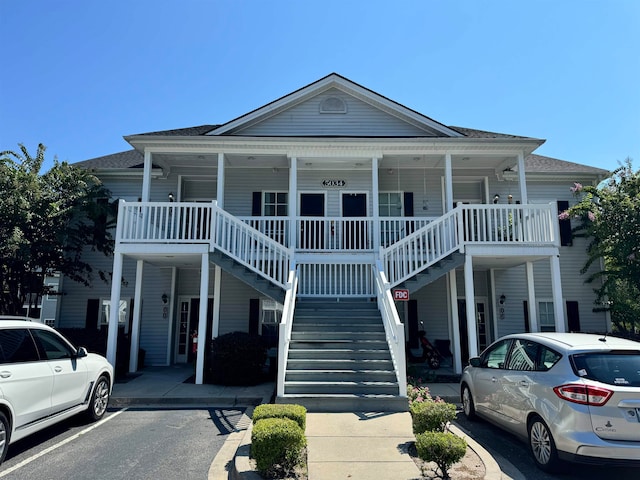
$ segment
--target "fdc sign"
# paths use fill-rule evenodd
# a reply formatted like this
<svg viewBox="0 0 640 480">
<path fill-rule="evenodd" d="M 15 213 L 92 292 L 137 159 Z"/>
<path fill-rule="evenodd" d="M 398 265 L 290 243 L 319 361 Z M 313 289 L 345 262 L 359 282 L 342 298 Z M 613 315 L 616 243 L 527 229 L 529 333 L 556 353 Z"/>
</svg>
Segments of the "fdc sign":
<svg viewBox="0 0 640 480">
<path fill-rule="evenodd" d="M 395 301 L 408 301 L 409 299 L 409 291 L 406 289 L 397 289 L 393 290 L 393 297 Z"/>
</svg>

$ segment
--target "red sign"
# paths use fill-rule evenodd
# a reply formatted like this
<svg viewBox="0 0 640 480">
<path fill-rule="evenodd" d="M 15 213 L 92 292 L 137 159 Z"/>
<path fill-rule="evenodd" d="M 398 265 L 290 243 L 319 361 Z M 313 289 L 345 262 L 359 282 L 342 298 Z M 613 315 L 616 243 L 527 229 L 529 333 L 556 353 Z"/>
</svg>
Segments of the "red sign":
<svg viewBox="0 0 640 480">
<path fill-rule="evenodd" d="M 393 297 L 395 301 L 408 301 L 409 299 L 409 291 L 406 289 L 394 289 L 393 292 Z"/>
</svg>

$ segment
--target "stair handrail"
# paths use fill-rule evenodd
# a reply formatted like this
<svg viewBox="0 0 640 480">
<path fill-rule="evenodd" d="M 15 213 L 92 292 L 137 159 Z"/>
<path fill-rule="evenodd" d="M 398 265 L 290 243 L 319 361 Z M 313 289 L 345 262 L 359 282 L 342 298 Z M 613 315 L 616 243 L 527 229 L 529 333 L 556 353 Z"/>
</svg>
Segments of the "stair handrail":
<svg viewBox="0 0 640 480">
<path fill-rule="evenodd" d="M 378 308 L 382 316 L 386 337 L 398 383 L 400 397 L 407 397 L 405 338 L 404 326 L 400 320 L 391 293 L 391 286 L 387 280 L 382 263 L 379 259 L 372 267 L 375 281 Z"/>
<path fill-rule="evenodd" d="M 459 206 L 435 220 L 388 247 L 380 249 L 380 258 L 391 288 L 399 284 L 446 257 L 452 253 L 464 248 L 459 239 L 459 223 L 462 218 L 462 205 Z"/>
<path fill-rule="evenodd" d="M 287 283 L 287 276 L 293 256 L 292 249 L 288 248 L 219 207 L 213 200 L 211 238 L 210 250 L 217 249 L 252 271 L 284 289 Z"/>
<path fill-rule="evenodd" d="M 294 260 L 292 262 L 291 269 L 289 272 L 285 296 L 281 321 L 279 325 L 278 352 L 277 389 L 277 396 L 284 396 L 284 383 L 289 349 L 293 322 L 298 284 L 298 276 L 297 267 Z"/>
</svg>

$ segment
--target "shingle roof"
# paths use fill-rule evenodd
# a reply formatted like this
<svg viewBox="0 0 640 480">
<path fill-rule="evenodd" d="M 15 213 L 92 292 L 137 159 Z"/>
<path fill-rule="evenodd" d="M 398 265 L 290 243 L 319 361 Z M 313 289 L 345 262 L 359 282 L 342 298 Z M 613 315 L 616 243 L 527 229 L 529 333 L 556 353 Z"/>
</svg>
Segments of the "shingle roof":
<svg viewBox="0 0 640 480">
<path fill-rule="evenodd" d="M 153 136 L 195 136 L 204 135 L 214 129 L 220 125 L 208 125 L 203 125 L 184 128 L 152 132 L 138 134 L 138 135 Z"/>
<path fill-rule="evenodd" d="M 468 138 L 501 138 L 524 139 L 532 139 L 532 137 L 527 137 L 508 134 L 498 133 L 481 130 L 466 128 L 464 127 L 452 126 L 447 127 L 455 130 L 462 134 Z"/>
<path fill-rule="evenodd" d="M 138 151 L 134 149 L 78 162 L 73 165 L 75 165 L 83 168 L 92 169 L 115 169 L 138 168 L 142 168 L 144 164 L 144 156 Z"/>
<path fill-rule="evenodd" d="M 525 158 L 525 172 L 548 173 L 587 173 L 601 175 L 605 175 L 610 172 L 606 170 L 576 163 L 539 155 L 535 154 L 531 154 Z"/>
</svg>

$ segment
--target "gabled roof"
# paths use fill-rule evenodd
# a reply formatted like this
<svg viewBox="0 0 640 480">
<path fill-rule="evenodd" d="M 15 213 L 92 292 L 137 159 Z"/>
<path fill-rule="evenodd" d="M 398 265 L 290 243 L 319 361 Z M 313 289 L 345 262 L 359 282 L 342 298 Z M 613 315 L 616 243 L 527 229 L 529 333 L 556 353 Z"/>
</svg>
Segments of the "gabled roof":
<svg viewBox="0 0 640 480">
<path fill-rule="evenodd" d="M 210 135 L 227 135 L 247 127 L 261 122 L 298 104 L 332 88 L 336 89 L 355 97 L 389 114 L 407 122 L 430 133 L 429 136 L 458 137 L 463 135 L 445 125 L 356 83 L 336 73 L 331 73 L 325 77 L 239 117 L 221 125 L 207 134 Z"/>
<path fill-rule="evenodd" d="M 585 173 L 599 175 L 605 175 L 609 173 L 607 170 L 553 158 L 530 153 L 525 159 L 525 172 L 548 173 Z"/>
<path fill-rule="evenodd" d="M 204 135 L 216 128 L 220 125 L 201 125 L 191 127 L 158 131 L 139 134 L 137 135 L 154 136 L 195 136 Z"/>
</svg>

